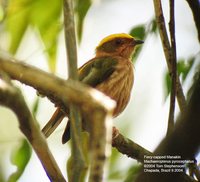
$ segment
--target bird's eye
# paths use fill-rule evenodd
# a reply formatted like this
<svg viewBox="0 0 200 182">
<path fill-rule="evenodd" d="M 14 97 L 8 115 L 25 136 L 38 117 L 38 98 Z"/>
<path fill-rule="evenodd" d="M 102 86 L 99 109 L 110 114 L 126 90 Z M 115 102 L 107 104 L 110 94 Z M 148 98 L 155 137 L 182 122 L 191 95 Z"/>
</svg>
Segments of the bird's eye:
<svg viewBox="0 0 200 182">
<path fill-rule="evenodd" d="M 123 43 L 122 40 L 123 39 L 118 39 L 115 41 L 116 45 L 121 45 Z"/>
</svg>

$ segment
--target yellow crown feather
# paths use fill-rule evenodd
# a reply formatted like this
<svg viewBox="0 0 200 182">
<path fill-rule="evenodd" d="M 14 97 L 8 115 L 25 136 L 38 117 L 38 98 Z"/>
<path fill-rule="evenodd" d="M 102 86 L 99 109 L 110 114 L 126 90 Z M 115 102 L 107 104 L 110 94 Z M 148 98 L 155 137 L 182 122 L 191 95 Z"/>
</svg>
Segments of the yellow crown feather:
<svg viewBox="0 0 200 182">
<path fill-rule="evenodd" d="M 130 35 L 125 33 L 120 33 L 116 34 L 112 34 L 102 39 L 98 45 L 97 48 L 102 46 L 103 44 L 112 40 L 116 38 L 127 38 L 131 39 L 134 38 Z"/>
</svg>

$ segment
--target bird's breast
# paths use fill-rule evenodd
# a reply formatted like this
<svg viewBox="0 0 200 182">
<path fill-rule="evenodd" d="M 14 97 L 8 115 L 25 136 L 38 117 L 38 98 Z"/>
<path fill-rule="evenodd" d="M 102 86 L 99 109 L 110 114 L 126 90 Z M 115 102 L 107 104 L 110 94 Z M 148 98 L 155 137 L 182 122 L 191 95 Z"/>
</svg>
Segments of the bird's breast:
<svg viewBox="0 0 200 182">
<path fill-rule="evenodd" d="M 119 61 L 115 68 L 115 71 L 102 83 L 96 86 L 97 89 L 105 94 L 111 98 L 116 101 L 117 105 L 114 111 L 113 116 L 115 117 L 117 116 L 124 110 L 128 103 L 129 102 L 132 88 L 134 79 L 133 70 L 133 66 L 131 62 L 127 60 L 128 61 Z"/>
</svg>

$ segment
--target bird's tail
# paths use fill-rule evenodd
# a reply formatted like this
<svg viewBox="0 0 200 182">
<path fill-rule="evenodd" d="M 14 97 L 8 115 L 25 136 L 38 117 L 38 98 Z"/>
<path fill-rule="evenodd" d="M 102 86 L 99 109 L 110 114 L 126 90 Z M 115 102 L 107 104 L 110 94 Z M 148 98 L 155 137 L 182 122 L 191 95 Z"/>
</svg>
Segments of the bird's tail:
<svg viewBox="0 0 200 182">
<path fill-rule="evenodd" d="M 67 125 L 63 134 L 62 139 L 62 143 L 64 144 L 70 140 L 70 121 L 68 121 Z"/>
<path fill-rule="evenodd" d="M 43 128 L 42 131 L 46 138 L 47 138 L 51 135 L 61 122 L 65 116 L 64 112 L 62 112 L 60 108 L 57 108 L 56 110 L 50 119 L 47 123 Z"/>
</svg>

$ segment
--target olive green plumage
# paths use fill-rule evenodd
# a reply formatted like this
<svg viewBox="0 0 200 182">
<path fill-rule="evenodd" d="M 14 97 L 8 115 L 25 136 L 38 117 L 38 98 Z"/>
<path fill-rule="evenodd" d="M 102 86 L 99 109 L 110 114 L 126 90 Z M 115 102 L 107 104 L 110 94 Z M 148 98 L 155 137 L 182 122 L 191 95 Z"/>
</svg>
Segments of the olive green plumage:
<svg viewBox="0 0 200 182">
<path fill-rule="evenodd" d="M 84 83 L 93 87 L 94 87 L 102 82 L 108 78 L 113 72 L 115 68 L 113 67 L 117 64 L 117 60 L 115 58 L 105 57 L 101 57 L 99 58 L 95 58 L 91 60 L 85 64 L 80 68 L 78 73 L 79 75 L 79 80 Z"/>
</svg>

